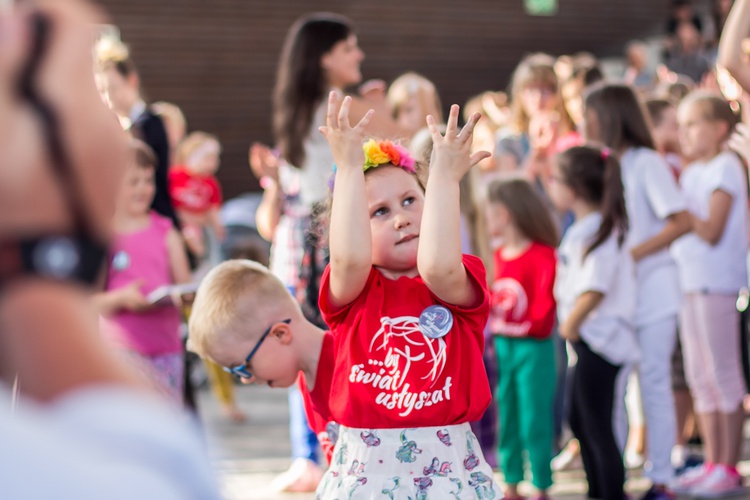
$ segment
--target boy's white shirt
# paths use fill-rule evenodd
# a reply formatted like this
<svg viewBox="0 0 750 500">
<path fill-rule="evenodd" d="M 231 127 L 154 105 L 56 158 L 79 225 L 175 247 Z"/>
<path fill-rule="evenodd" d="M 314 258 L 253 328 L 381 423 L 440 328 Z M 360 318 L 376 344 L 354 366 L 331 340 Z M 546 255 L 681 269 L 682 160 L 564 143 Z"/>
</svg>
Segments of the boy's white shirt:
<svg viewBox="0 0 750 500">
<path fill-rule="evenodd" d="M 747 195 L 748 185 L 743 166 L 737 156 L 730 152 L 723 152 L 708 162 L 695 162 L 689 165 L 681 175 L 680 184 L 687 201 L 689 211 L 697 217 L 704 220 L 708 218 L 710 197 L 717 190 L 724 191 L 732 196 L 732 203 L 721 239 L 714 247 L 694 233 L 689 233 L 676 241 L 672 246 L 672 253 L 678 265 L 681 285 L 684 293 L 698 293 L 734 294 L 747 285 L 748 277 L 746 264 L 748 247 L 748 228 Z"/>
<path fill-rule="evenodd" d="M 630 227 L 626 245 L 630 249 L 657 235 L 665 227 L 667 217 L 687 209 L 687 204 L 671 171 L 665 160 L 656 151 L 646 148 L 631 148 L 626 151 L 621 160 L 621 167 Z M 640 260 L 636 265 L 637 297 L 635 320 L 638 327 L 677 314 L 681 306 L 682 300 L 677 267 L 667 247 Z"/>
<path fill-rule="evenodd" d="M 581 326 L 579 334 L 592 350 L 613 364 L 635 363 L 640 359 L 640 353 L 635 336 L 633 323 L 636 306 L 636 287 L 634 267 L 629 252 L 625 247 L 619 248 L 614 233 L 584 259 L 585 250 L 593 239 L 601 221 L 601 214 L 595 212 L 574 223 L 568 230 L 559 248 L 558 265 L 554 293 L 557 302 L 558 318 L 561 323 L 567 320 L 579 296 L 586 292 L 600 292 L 605 296 L 598 306 L 590 313 Z"/>
</svg>

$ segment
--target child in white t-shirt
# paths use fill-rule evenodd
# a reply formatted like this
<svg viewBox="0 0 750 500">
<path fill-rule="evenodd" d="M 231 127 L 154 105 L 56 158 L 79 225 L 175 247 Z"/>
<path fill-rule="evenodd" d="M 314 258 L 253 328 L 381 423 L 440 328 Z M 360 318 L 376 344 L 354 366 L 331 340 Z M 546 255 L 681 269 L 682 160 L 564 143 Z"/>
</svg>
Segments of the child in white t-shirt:
<svg viewBox="0 0 750 500">
<path fill-rule="evenodd" d="M 622 459 L 611 422 L 616 399 L 615 386 L 621 366 L 638 361 L 639 352 L 632 323 L 635 306 L 636 286 L 632 260 L 624 244 L 628 225 L 623 188 L 618 160 L 608 151 L 589 147 L 574 147 L 561 154 L 557 164 L 553 165 L 549 193 L 554 205 L 561 211 L 573 211 L 576 222 L 568 229 L 559 249 L 557 277 L 555 287 L 560 335 L 570 342 L 578 358 L 571 380 L 570 426 L 581 445 L 581 454 L 589 486 L 588 497 L 609 500 L 623 500 L 625 473 Z"/>
<path fill-rule="evenodd" d="M 723 148 L 737 121 L 728 102 L 718 95 L 694 92 L 679 107 L 680 135 L 683 151 L 691 162 L 680 177 L 680 184 L 687 200 L 691 218 L 692 232 L 676 241 L 672 249 L 677 262 L 685 301 L 681 315 L 681 335 L 687 381 L 692 392 L 706 452 L 704 465 L 677 479 L 675 490 L 698 495 L 723 494 L 740 489 L 742 480 L 736 469 L 742 441 L 743 415 L 742 403 L 745 392 L 741 369 L 739 319 L 735 304 L 738 291 L 747 284 L 747 178 L 738 157 Z"/>
<path fill-rule="evenodd" d="M 677 433 L 671 379 L 671 360 L 676 344 L 678 314 L 682 301 L 677 268 L 668 250 L 670 244 L 689 230 L 690 224 L 685 202 L 669 166 L 657 152 L 650 128 L 635 92 L 627 85 L 607 83 L 593 89 L 585 99 L 585 133 L 587 140 L 601 142 L 610 147 L 620 160 L 629 224 L 629 231 L 626 245 L 635 263 L 636 283 L 636 306 L 634 320 L 637 339 L 643 355 L 637 367 L 648 445 L 648 462 L 645 475 L 654 483 L 644 499 L 657 500 L 668 494 L 666 490 L 674 475 L 670 457 Z M 618 421 L 624 428 L 625 412 Z M 637 388 L 630 384 L 629 392 Z"/>
</svg>

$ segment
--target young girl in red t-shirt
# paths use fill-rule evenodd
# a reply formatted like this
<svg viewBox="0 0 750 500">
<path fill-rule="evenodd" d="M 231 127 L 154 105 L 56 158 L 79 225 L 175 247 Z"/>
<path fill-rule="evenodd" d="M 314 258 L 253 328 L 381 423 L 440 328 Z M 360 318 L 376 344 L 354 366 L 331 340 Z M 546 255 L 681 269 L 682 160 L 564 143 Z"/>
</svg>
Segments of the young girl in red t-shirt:
<svg viewBox="0 0 750 500">
<path fill-rule="evenodd" d="M 321 498 L 363 497 L 414 498 L 495 498 L 500 493 L 468 422 L 479 418 L 492 399 L 482 360 L 484 332 L 489 306 L 484 267 L 477 257 L 462 255 L 460 243 L 459 181 L 471 167 L 490 153 L 470 153 L 472 131 L 479 116 L 473 116 L 462 130 L 457 129 L 458 106 L 452 106 L 445 136 L 440 134 L 432 116 L 427 119 L 435 144 L 426 191 L 416 176 L 414 161 L 405 149 L 388 141 L 361 143 L 370 112 L 353 128 L 349 123 L 349 97 L 339 106 L 338 97 L 330 94 L 326 126 L 320 128 L 330 143 L 337 166 L 329 229 L 330 263 L 321 280 L 321 310 L 335 337 L 336 356 L 329 407 L 333 418 L 341 426 L 331 465 L 316 493 Z"/>
<path fill-rule="evenodd" d="M 494 279 L 492 284 L 489 329 L 492 334 L 498 361 L 498 402 L 500 410 L 499 459 L 507 484 L 506 499 L 519 499 L 517 486 L 524 478 L 524 451 L 526 451 L 534 485 L 539 492 L 535 499 L 547 499 L 546 490 L 553 484 L 550 465 L 553 442 L 553 411 L 555 388 L 555 350 L 551 335 L 555 320 L 555 302 L 553 294 L 556 264 L 555 248 L 558 241 L 557 230 L 547 207 L 528 182 L 520 179 L 494 181 L 489 187 L 487 217 L 490 235 L 503 241 L 494 254 Z"/>
</svg>

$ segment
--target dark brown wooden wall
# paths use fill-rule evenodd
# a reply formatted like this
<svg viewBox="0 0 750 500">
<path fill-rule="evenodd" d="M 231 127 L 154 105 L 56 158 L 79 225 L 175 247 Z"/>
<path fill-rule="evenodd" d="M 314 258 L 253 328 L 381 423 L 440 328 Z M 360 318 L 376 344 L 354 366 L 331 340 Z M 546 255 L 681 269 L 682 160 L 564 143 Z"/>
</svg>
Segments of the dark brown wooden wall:
<svg viewBox="0 0 750 500">
<path fill-rule="evenodd" d="M 271 96 L 277 60 L 286 31 L 298 16 L 317 9 L 338 12 L 351 17 L 357 25 L 360 44 L 367 56 L 363 66 L 364 77 L 390 80 L 406 70 L 417 70 L 436 83 L 444 104 L 459 103 L 484 90 L 505 88 L 512 69 L 525 52 L 542 51 L 558 54 L 587 50 L 601 56 L 620 55 L 625 41 L 661 32 L 669 0 L 560 0 L 559 14 L 552 17 L 531 17 L 524 13 L 522 0 L 107 0 L 100 0 L 121 30 L 122 39 L 129 44 L 140 71 L 145 94 L 149 100 L 167 100 L 177 103 L 186 113 L 190 127 L 218 134 L 224 146 L 220 178 L 227 197 L 258 188 L 247 167 L 247 146 L 253 141 L 270 142 Z"/>
</svg>

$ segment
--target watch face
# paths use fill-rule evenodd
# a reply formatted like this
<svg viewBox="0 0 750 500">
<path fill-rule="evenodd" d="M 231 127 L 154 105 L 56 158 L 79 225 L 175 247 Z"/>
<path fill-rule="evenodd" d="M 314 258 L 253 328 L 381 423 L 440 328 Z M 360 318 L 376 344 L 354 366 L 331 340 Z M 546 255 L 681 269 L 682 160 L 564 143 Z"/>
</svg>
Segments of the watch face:
<svg viewBox="0 0 750 500">
<path fill-rule="evenodd" d="M 50 276 L 56 278 L 66 278 L 72 276 L 79 264 L 80 259 L 79 252 L 75 243 L 69 238 L 62 237 L 58 238 L 51 238 L 40 242 L 34 250 L 33 257 L 35 267 L 41 275 Z"/>
<path fill-rule="evenodd" d="M 117 252 L 114 256 L 112 260 L 112 268 L 118 271 L 122 271 L 128 268 L 130 264 L 130 258 L 127 252 L 121 250 Z"/>
</svg>

